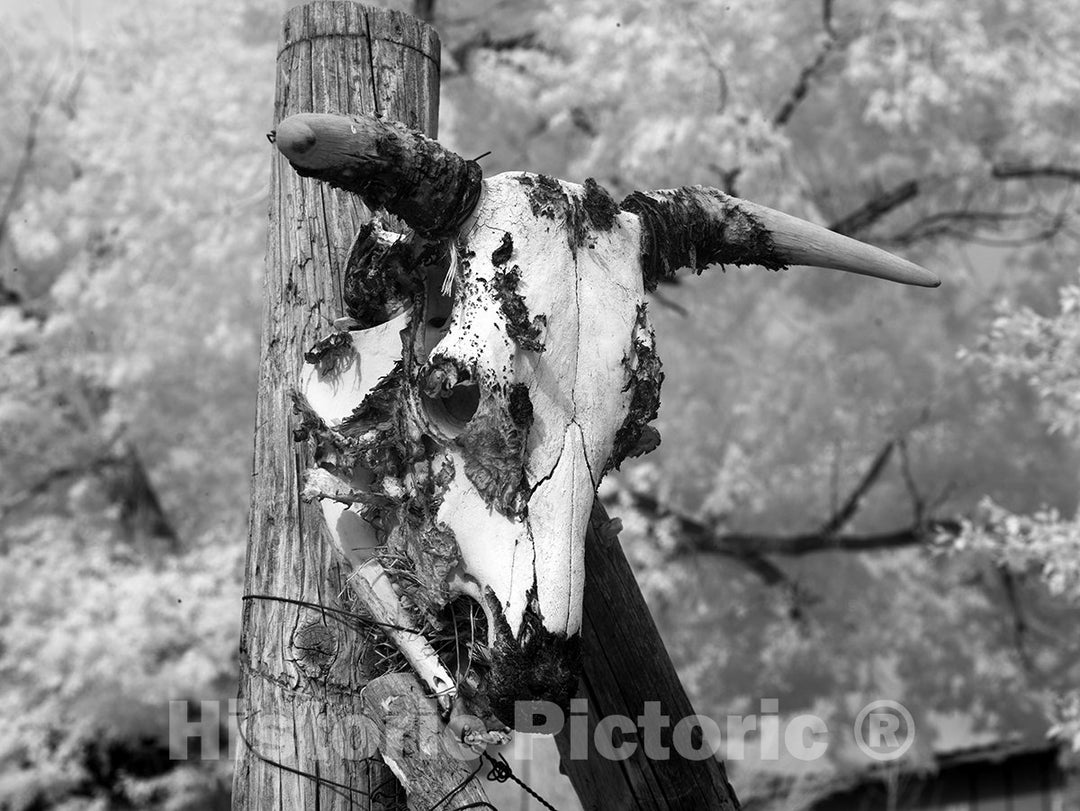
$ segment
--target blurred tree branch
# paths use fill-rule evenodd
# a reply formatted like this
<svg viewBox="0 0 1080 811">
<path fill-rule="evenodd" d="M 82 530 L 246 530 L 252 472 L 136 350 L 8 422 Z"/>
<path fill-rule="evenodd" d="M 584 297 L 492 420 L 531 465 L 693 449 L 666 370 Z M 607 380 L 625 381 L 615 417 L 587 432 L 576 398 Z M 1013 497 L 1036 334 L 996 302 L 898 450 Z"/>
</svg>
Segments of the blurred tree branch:
<svg viewBox="0 0 1080 811">
<path fill-rule="evenodd" d="M 852 236 L 864 231 L 893 211 L 916 197 L 920 192 L 920 183 L 916 180 L 909 180 L 882 192 L 868 200 L 843 217 L 829 224 L 829 229 L 845 235 Z"/>
<path fill-rule="evenodd" d="M 35 150 L 37 146 L 39 130 L 44 112 L 50 101 L 55 79 L 50 78 L 29 115 L 27 131 L 22 145 L 20 157 L 8 189 L 0 208 L 0 242 L 2 242 L 6 234 L 8 222 L 13 212 L 24 183 L 31 167 Z"/>
<path fill-rule="evenodd" d="M 1014 648 L 1022 668 L 1029 673 L 1033 672 L 1034 666 L 1027 643 L 1028 628 L 1024 612 L 1021 605 L 1016 575 L 1005 565 L 999 564 L 996 568 L 1006 600 L 1011 621 Z"/>
<path fill-rule="evenodd" d="M 56 399 L 55 406 L 63 410 L 66 421 L 73 431 L 92 439 L 90 445 L 59 464 L 55 463 L 33 480 L 0 500 L 0 520 L 5 520 L 14 512 L 53 492 L 59 487 L 87 477 L 94 477 L 101 483 L 108 501 L 118 509 L 117 520 L 130 545 L 152 542 L 153 548 L 163 548 L 172 555 L 180 551 L 180 537 L 169 518 L 141 455 L 131 440 L 121 433 L 102 436 L 101 424 L 113 393 L 109 389 L 74 380 L 72 385 Z"/>
<path fill-rule="evenodd" d="M 638 490 L 625 490 L 624 494 L 631 506 L 653 521 L 665 520 L 673 527 L 679 541 L 670 557 L 674 559 L 702 553 L 727 556 L 738 560 L 759 576 L 766 585 L 793 586 L 785 572 L 767 557 L 771 555 L 797 557 L 824 551 L 867 552 L 926 545 L 959 536 L 964 526 L 958 518 L 926 519 L 924 499 L 914 488 L 904 438 L 895 438 L 886 442 L 873 458 L 866 471 L 839 508 L 815 531 L 791 534 L 781 534 L 723 531 L 706 521 L 686 514 L 661 501 L 654 495 Z M 915 518 L 910 525 L 879 533 L 839 533 L 853 520 L 868 494 L 877 484 L 897 449 L 901 459 L 901 471 L 915 507 Z"/>
<path fill-rule="evenodd" d="M 1052 238 L 1064 229 L 1066 222 L 1064 211 L 1046 211 L 1039 207 L 1023 210 L 972 209 L 966 206 L 979 195 L 971 194 L 965 206 L 930 213 L 919 218 L 901 230 L 878 237 L 875 241 L 895 245 L 909 245 L 947 236 L 964 241 L 982 241 L 986 239 L 975 230 L 999 232 L 1006 227 L 1035 227 L 1030 233 L 1006 240 L 995 240 L 992 244 L 1026 244 Z M 910 179 L 877 194 L 828 226 L 832 230 L 852 237 L 863 234 L 890 214 L 920 197 L 928 188 L 927 179 Z M 999 182 L 1048 180 L 1080 185 L 1080 168 L 1061 165 L 1012 162 L 991 165 L 988 180 Z"/>
<path fill-rule="evenodd" d="M 435 15 L 435 10 L 436 0 L 414 0 L 412 14 L 419 19 L 429 23 L 433 22 Z"/>
<path fill-rule="evenodd" d="M 118 522 L 129 544 L 134 545 L 150 540 L 162 542 L 169 553 L 180 552 L 180 537 L 166 514 L 157 491 L 141 458 L 134 446 L 129 441 L 120 441 L 115 449 L 90 459 L 54 468 L 36 480 L 0 502 L 0 520 L 7 518 L 9 514 L 47 494 L 63 484 L 76 481 L 87 476 L 94 476 L 102 482 L 110 502 L 118 508 Z"/>
<path fill-rule="evenodd" d="M 883 447 L 876 456 L 865 474 L 841 508 L 823 525 L 819 531 L 821 535 L 834 535 L 848 525 L 857 512 L 865 496 L 877 481 L 887 465 L 897 444 L 897 440 L 890 440 Z"/>
<path fill-rule="evenodd" d="M 680 548 L 680 554 L 699 552 L 739 556 L 749 553 L 800 556 L 823 551 L 867 552 L 929 544 L 943 537 L 956 537 L 962 529 L 961 521 L 953 519 L 930 520 L 920 525 L 915 524 L 884 533 L 828 535 L 817 532 L 787 535 L 777 535 L 757 533 L 715 533 L 707 531 L 687 533 L 685 537 L 687 543 Z"/>
<path fill-rule="evenodd" d="M 795 84 L 790 91 L 789 95 L 773 118 L 771 123 L 778 129 L 786 125 L 808 93 L 813 82 L 822 71 L 829 56 L 840 44 L 832 21 L 832 0 L 822 0 L 822 17 L 824 36 L 818 52 L 812 61 L 802 69 Z"/>
<path fill-rule="evenodd" d="M 543 52 L 548 52 L 546 48 L 541 47 L 536 31 L 528 31 L 518 34 L 499 38 L 493 37 L 487 29 L 482 30 L 447 49 L 462 72 L 467 72 L 468 59 L 476 50 L 487 50 L 496 52 L 523 49 L 531 49 Z"/>
</svg>

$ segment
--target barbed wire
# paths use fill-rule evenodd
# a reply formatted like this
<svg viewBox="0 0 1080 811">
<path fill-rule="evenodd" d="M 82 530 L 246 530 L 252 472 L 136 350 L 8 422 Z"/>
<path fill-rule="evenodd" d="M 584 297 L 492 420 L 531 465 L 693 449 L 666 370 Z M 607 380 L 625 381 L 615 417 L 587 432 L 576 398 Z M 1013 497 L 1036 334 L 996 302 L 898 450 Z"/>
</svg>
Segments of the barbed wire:
<svg viewBox="0 0 1080 811">
<path fill-rule="evenodd" d="M 499 761 L 495 760 L 489 753 L 485 752 L 481 754 L 491 764 L 491 770 L 487 776 L 488 781 L 503 783 L 512 779 L 519 787 L 530 795 L 546 808 L 552 811 L 559 811 L 522 780 L 515 775 L 503 755 L 499 752 Z"/>
<path fill-rule="evenodd" d="M 237 723 L 237 731 L 242 741 L 256 759 L 270 766 L 292 774 L 313 780 L 317 786 L 324 787 L 351 801 L 350 794 L 359 796 L 370 801 L 397 802 L 396 781 L 392 778 L 383 782 L 371 792 L 325 778 L 318 774 L 317 763 L 315 774 L 271 759 L 256 750 Z M 486 759 L 491 768 L 485 778 L 491 782 L 504 783 L 511 780 L 549 811 L 559 811 L 515 774 L 504 756 L 500 753 L 497 760 L 488 753 L 482 752 L 476 768 L 432 807 L 428 811 L 437 811 L 448 803 L 479 775 Z M 242 596 L 242 600 L 263 600 L 310 608 L 321 611 L 341 621 L 350 621 L 363 625 L 402 630 L 409 630 L 393 624 L 380 622 L 366 616 L 318 603 L 273 595 L 248 593 Z M 498 807 L 487 801 L 476 801 L 459 807 L 453 811 L 484 808 L 499 811 Z M 381 759 L 368 757 L 361 760 L 369 764 L 382 763 Z M 386 789 L 393 793 L 390 797 L 384 793 Z"/>
</svg>

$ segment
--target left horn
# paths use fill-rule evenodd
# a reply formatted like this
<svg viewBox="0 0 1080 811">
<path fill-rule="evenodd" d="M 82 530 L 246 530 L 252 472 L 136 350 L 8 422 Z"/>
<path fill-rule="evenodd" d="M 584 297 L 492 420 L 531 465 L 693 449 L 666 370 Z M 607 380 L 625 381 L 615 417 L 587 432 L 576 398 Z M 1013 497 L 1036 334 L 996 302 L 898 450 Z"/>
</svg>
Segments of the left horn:
<svg viewBox="0 0 1080 811">
<path fill-rule="evenodd" d="M 937 287 L 941 281 L 929 270 L 872 246 L 844 236 L 812 223 L 754 203 L 730 196 L 716 189 L 697 186 L 661 191 L 632 193 L 621 204 L 622 209 L 637 215 L 642 222 L 642 257 L 646 288 L 651 290 L 661 278 L 670 278 L 680 267 L 691 267 L 700 271 L 712 264 L 755 264 L 778 270 L 794 264 L 835 269 L 911 285 Z"/>
<path fill-rule="evenodd" d="M 291 116 L 281 121 L 269 137 L 300 176 L 312 177 L 344 190 L 358 194 L 370 209 L 383 208 L 402 219 L 421 236 L 435 238 L 452 236 L 473 211 L 480 196 L 482 173 L 476 161 L 466 160 L 432 140 L 398 123 L 367 116 L 348 117 L 336 115 L 304 113 Z"/>
</svg>

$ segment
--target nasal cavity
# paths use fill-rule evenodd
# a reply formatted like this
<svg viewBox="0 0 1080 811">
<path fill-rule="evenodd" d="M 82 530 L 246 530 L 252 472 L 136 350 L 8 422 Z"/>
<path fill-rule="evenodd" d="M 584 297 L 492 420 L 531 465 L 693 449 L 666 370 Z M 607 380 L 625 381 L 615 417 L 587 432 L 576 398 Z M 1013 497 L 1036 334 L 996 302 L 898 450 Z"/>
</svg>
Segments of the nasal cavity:
<svg viewBox="0 0 1080 811">
<path fill-rule="evenodd" d="M 489 620 L 481 604 L 469 595 L 458 595 L 439 612 L 435 619 L 435 628 L 430 636 L 432 642 L 443 661 L 449 664 L 460 680 L 470 677 L 470 671 L 476 678 L 487 670 L 491 656 L 488 637 L 489 631 Z"/>
</svg>

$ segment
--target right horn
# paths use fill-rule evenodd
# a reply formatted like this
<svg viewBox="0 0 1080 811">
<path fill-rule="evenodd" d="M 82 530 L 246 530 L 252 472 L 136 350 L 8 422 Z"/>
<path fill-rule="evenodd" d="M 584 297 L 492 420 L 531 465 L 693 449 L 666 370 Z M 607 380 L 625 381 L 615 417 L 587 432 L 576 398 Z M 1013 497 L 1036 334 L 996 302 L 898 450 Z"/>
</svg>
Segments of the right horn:
<svg viewBox="0 0 1080 811">
<path fill-rule="evenodd" d="M 366 115 L 351 117 L 337 115 L 302 113 L 285 118 L 268 137 L 301 176 L 314 178 L 358 195 L 370 209 L 383 208 L 402 219 L 420 235 L 429 238 L 453 237 L 477 205 L 481 189 L 482 171 L 475 161 L 466 160 L 432 140 L 398 123 Z"/>
<path fill-rule="evenodd" d="M 757 264 L 776 271 L 793 264 L 835 269 L 911 285 L 937 287 L 941 282 L 933 272 L 879 249 L 809 222 L 757 204 L 730 196 L 714 188 L 695 186 L 669 190 L 631 193 L 621 204 L 622 209 L 638 216 L 642 225 L 642 263 L 646 289 L 653 290 L 659 280 L 669 278 L 681 267 L 695 268 L 699 272 L 714 264 Z"/>
</svg>

